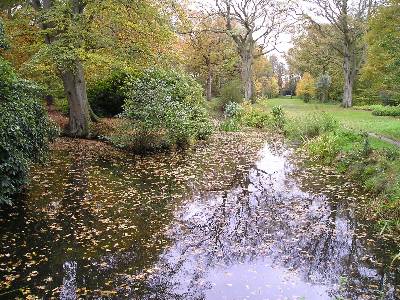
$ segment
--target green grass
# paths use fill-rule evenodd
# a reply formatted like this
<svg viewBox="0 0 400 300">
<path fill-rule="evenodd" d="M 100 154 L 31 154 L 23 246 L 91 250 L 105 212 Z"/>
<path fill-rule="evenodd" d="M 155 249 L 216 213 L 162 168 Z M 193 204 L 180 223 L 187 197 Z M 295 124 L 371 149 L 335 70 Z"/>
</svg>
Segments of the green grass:
<svg viewBox="0 0 400 300">
<path fill-rule="evenodd" d="M 374 116 L 370 111 L 366 111 L 351 109 L 346 109 L 341 107 L 337 104 L 324 104 L 313 102 L 309 103 L 305 103 L 300 99 L 292 98 L 294 99 L 286 98 L 278 98 L 274 99 L 268 99 L 256 105 L 269 110 L 274 106 L 281 105 L 286 113 L 290 116 L 301 116 L 307 113 L 314 112 L 326 112 L 333 115 L 344 127 L 358 131 L 363 131 L 370 132 L 400 141 L 400 118 L 379 116 Z"/>
</svg>

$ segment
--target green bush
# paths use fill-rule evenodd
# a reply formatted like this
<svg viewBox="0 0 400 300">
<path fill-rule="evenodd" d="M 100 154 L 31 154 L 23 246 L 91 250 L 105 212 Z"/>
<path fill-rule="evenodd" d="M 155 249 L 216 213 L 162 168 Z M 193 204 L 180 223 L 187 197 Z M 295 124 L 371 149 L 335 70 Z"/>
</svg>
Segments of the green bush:
<svg viewBox="0 0 400 300">
<path fill-rule="evenodd" d="M 224 114 L 226 118 L 239 117 L 243 112 L 243 108 L 239 103 L 235 102 L 229 102 L 225 105 L 224 110 Z"/>
<path fill-rule="evenodd" d="M 371 207 L 379 217 L 387 219 L 397 222 L 400 211 L 399 199 L 400 195 L 400 169 L 399 158 L 400 154 L 398 149 L 391 147 L 380 148 L 376 149 L 372 147 L 369 138 L 367 134 L 358 134 L 338 127 L 337 129 L 323 133 L 310 139 L 303 145 L 303 149 L 316 161 L 331 165 L 335 162 L 337 169 L 363 185 L 368 191 L 379 197 L 371 197 L 375 201 Z"/>
<path fill-rule="evenodd" d="M 221 131 L 230 132 L 236 132 L 241 130 L 241 120 L 237 118 L 227 118 L 229 119 L 225 119 L 220 125 L 220 129 Z"/>
<path fill-rule="evenodd" d="M 232 80 L 224 85 L 221 90 L 220 93 L 220 98 L 224 108 L 227 103 L 232 102 L 241 103 L 243 100 L 243 95 L 242 85 L 240 80 Z"/>
<path fill-rule="evenodd" d="M 230 102 L 226 110 L 225 115 L 226 119 L 224 121 L 220 126 L 220 130 L 229 132 L 234 131 L 238 131 L 244 126 L 263 129 L 269 127 L 272 123 L 271 119 L 267 112 L 260 109 L 254 107 L 251 103 L 247 102 L 242 103 L 241 105 L 234 102 Z"/>
<path fill-rule="evenodd" d="M 132 121 L 132 131 L 137 136 L 136 143 L 143 143 L 143 147 L 135 146 L 134 148 L 152 149 L 152 145 L 146 145 L 148 140 L 140 137 L 157 136 L 158 140 L 162 141 L 154 150 L 158 148 L 187 145 L 198 139 L 206 139 L 212 132 L 213 128 L 208 116 L 207 112 L 204 107 L 204 99 L 202 95 L 202 88 L 194 79 L 182 73 L 175 71 L 156 69 L 149 69 L 140 76 L 136 76 L 128 75 L 125 81 L 123 90 L 126 97 L 123 116 Z"/>
<path fill-rule="evenodd" d="M 107 78 L 101 81 L 95 83 L 89 86 L 88 91 L 88 100 L 93 110 L 97 115 L 102 116 L 108 116 L 112 117 L 123 112 L 123 106 L 125 98 L 123 87 L 125 81 L 128 76 L 127 72 L 118 71 L 113 73 Z M 129 75 L 132 79 L 140 74 L 134 72 L 130 72 Z"/>
<path fill-rule="evenodd" d="M 382 106 L 380 107 L 376 107 L 372 110 L 372 114 L 378 116 L 400 116 L 400 106 Z"/>
<path fill-rule="evenodd" d="M 376 93 L 368 89 L 364 89 L 358 91 L 357 95 L 354 96 L 353 103 L 354 106 L 363 106 L 376 105 L 380 105 L 382 102 L 380 98 L 376 95 Z"/>
<path fill-rule="evenodd" d="M 242 122 L 245 126 L 249 126 L 250 127 L 264 129 L 270 126 L 271 124 L 271 119 L 268 113 L 258 109 L 250 109 L 252 110 L 248 110 L 243 114 L 242 118 Z"/>
<path fill-rule="evenodd" d="M 8 49 L 9 47 L 9 45 L 5 35 L 4 28 L 2 21 L 0 19 L 0 49 Z"/>
<path fill-rule="evenodd" d="M 28 181 L 29 166 L 31 162 L 41 161 L 47 152 L 49 140 L 57 134 L 56 127 L 50 122 L 44 109 L 40 103 L 40 97 L 41 92 L 39 88 L 29 81 L 18 79 L 8 64 L 0 58 L 0 169 L 0 203 L 7 203 L 11 204 L 13 195 L 20 193 Z"/>
<path fill-rule="evenodd" d="M 305 145 L 308 152 L 312 157 L 312 158 L 321 161 L 322 159 L 325 163 L 329 163 L 333 161 L 339 152 L 340 150 L 339 136 L 334 132 L 329 132 L 318 136 L 313 139 L 308 141 Z"/>
<path fill-rule="evenodd" d="M 384 106 L 380 104 L 373 104 L 371 105 L 365 105 L 357 106 L 353 106 L 353 109 L 360 110 L 372 111 L 378 109 L 379 109 Z"/>
<path fill-rule="evenodd" d="M 369 138 L 364 138 L 364 139 L 352 144 L 352 148 L 342 155 L 340 163 L 342 169 L 346 171 L 348 175 L 362 183 L 370 191 L 391 200 L 398 200 L 400 196 L 400 166 L 398 162 L 398 151 L 390 149 L 370 149 L 366 151 L 365 146 L 370 143 L 364 141 Z M 394 206 L 398 212 L 400 208 L 398 204 Z"/>
<path fill-rule="evenodd" d="M 271 111 L 273 119 L 273 123 L 275 127 L 281 130 L 283 130 L 286 123 L 286 120 L 284 112 L 282 107 L 280 106 L 273 106 Z"/>
<path fill-rule="evenodd" d="M 340 152 L 343 151 L 346 145 L 352 144 L 360 141 L 360 136 L 350 131 L 339 128 L 333 131 L 327 131 L 307 141 L 303 146 L 311 156 L 315 160 L 321 161 L 329 164 L 333 162 L 337 157 Z"/>
</svg>

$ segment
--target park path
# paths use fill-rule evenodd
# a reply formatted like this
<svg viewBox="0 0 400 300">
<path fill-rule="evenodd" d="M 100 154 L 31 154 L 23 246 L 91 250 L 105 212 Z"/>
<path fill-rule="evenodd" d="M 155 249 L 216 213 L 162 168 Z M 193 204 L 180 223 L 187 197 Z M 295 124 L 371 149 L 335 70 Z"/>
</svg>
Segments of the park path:
<svg viewBox="0 0 400 300">
<path fill-rule="evenodd" d="M 368 132 L 368 135 L 372 137 L 377 138 L 384 141 L 396 146 L 400 148 L 400 141 L 396 140 L 380 135 L 376 134 L 377 133 Z"/>
</svg>

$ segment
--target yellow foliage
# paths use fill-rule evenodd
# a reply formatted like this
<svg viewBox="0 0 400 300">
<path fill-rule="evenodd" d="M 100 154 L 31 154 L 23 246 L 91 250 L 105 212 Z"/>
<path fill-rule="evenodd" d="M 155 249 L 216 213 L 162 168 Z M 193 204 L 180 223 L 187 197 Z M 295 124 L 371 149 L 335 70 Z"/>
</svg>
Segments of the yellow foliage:
<svg viewBox="0 0 400 300">
<path fill-rule="evenodd" d="M 316 92 L 315 80 L 311 75 L 311 74 L 307 72 L 305 73 L 304 73 L 302 77 L 297 84 L 296 91 L 296 95 L 301 97 L 306 101 L 308 101 L 315 96 Z"/>
<path fill-rule="evenodd" d="M 279 92 L 279 86 L 277 78 L 274 76 L 270 77 L 264 76 L 255 80 L 255 86 L 256 94 L 260 96 L 265 97 L 272 98 L 278 96 Z"/>
</svg>

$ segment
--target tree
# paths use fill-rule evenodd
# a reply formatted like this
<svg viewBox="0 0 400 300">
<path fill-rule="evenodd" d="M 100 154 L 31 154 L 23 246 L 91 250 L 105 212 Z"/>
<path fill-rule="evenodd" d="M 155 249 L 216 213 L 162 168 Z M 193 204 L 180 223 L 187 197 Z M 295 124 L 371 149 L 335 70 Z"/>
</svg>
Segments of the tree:
<svg viewBox="0 0 400 300">
<path fill-rule="evenodd" d="M 340 58 L 335 50 L 331 47 L 329 38 L 321 35 L 318 29 L 314 26 L 306 26 L 299 34 L 293 37 L 293 47 L 289 49 L 286 57 L 289 65 L 293 70 L 295 70 L 301 74 L 307 72 L 316 77 L 321 74 L 329 73 L 340 64 Z M 321 25 L 326 31 L 333 30 L 331 25 L 326 24 Z"/>
<path fill-rule="evenodd" d="M 234 41 L 241 59 L 241 75 L 245 99 L 250 100 L 253 96 L 254 85 L 253 74 L 253 63 L 255 57 L 265 54 L 275 48 L 279 34 L 286 30 L 288 23 L 286 22 L 288 18 L 288 3 L 284 4 L 274 0 L 215 0 L 216 10 L 214 13 L 222 17 L 225 21 L 225 31 Z"/>
<path fill-rule="evenodd" d="M 307 26 L 300 34 L 294 37 L 293 42 L 293 47 L 288 52 L 286 57 L 289 68 L 295 75 L 295 77 L 300 76 L 306 72 L 310 74 L 313 78 L 318 78 L 322 76 L 329 76 L 331 79 L 329 89 L 325 94 L 326 98 L 329 91 L 330 100 L 331 99 L 342 101 L 343 87 L 344 81 L 343 76 L 342 59 L 336 51 L 330 45 L 331 42 L 329 38 L 320 34 L 318 29 L 313 26 Z M 332 30 L 330 24 L 321 25 L 326 30 Z"/>
<path fill-rule="evenodd" d="M 278 82 L 277 77 L 273 76 L 271 77 L 263 77 L 256 81 L 256 89 L 258 94 L 260 94 L 265 97 L 265 96 L 271 99 L 279 95 L 280 91 Z"/>
<path fill-rule="evenodd" d="M 284 79 L 286 71 L 285 65 L 281 62 L 279 60 L 277 56 L 273 55 L 272 54 L 269 58 L 272 68 L 272 72 L 275 77 L 277 80 L 278 85 L 279 89 L 279 93 L 281 94 L 283 89 Z"/>
<path fill-rule="evenodd" d="M 44 35 L 45 42 L 49 47 L 50 54 L 55 62 L 59 73 L 63 83 L 65 94 L 68 100 L 69 106 L 69 132 L 72 136 L 81 137 L 87 137 L 89 134 L 89 127 L 90 121 L 88 99 L 87 101 L 86 82 L 82 62 L 77 51 L 82 41 L 83 33 L 83 26 L 87 20 L 83 16 L 84 11 L 88 2 L 81 0 L 55 1 L 46 0 L 31 0 L 30 4 L 37 13 L 37 17 L 38 23 Z"/>
<path fill-rule="evenodd" d="M 370 20 L 369 24 L 370 30 L 367 35 L 368 50 L 366 63 L 361 71 L 361 83 L 372 97 L 381 94 L 385 94 L 389 104 L 400 104 L 400 32 L 398 29 L 400 22 L 400 0 L 391 0 L 388 5 L 380 7 L 375 15 Z"/>
<path fill-rule="evenodd" d="M 12 21 L 8 22 L 12 26 L 13 32 L 20 31 L 19 36 L 36 37 L 44 37 L 44 42 L 31 52 L 21 51 L 24 59 L 18 53 L 18 49 L 25 49 L 19 45 L 21 38 L 13 40 L 12 50 L 10 54 L 14 57 L 13 63 L 21 63 L 27 73 L 36 80 L 49 85 L 55 82 L 59 82 L 69 103 L 70 112 L 69 131 L 71 135 L 84 137 L 89 135 L 89 114 L 91 110 L 87 102 L 86 87 L 87 79 L 94 81 L 109 73 L 115 68 L 130 68 L 145 63 L 144 67 L 158 63 L 163 60 L 167 42 L 175 40 L 171 37 L 171 22 L 167 5 L 150 0 L 133 0 L 129 1 L 115 0 L 34 0 L 26 1 L 10 0 L 11 9 L 3 8 L 11 11 Z M 38 28 L 34 30 L 33 26 Z"/>
<path fill-rule="evenodd" d="M 201 78 L 205 86 L 205 92 L 207 100 L 211 100 L 213 95 L 213 80 L 218 76 L 224 76 L 224 66 L 236 61 L 237 55 L 232 41 L 223 33 L 213 31 L 223 26 L 220 19 L 209 19 L 205 23 L 205 18 L 201 16 L 196 16 L 196 19 L 201 21 L 198 23 L 193 25 L 193 29 L 183 36 L 185 53 L 188 59 L 184 62 L 190 71 L 194 73 Z"/>
<path fill-rule="evenodd" d="M 321 100 L 322 102 L 326 102 L 328 99 L 328 95 L 331 84 L 332 81 L 330 76 L 327 74 L 324 74 L 320 75 L 316 83 L 316 86 L 321 96 Z"/>
<path fill-rule="evenodd" d="M 312 4 L 311 12 L 316 16 L 306 15 L 306 18 L 313 24 L 320 34 L 328 39 L 331 47 L 337 51 L 342 58 L 343 64 L 344 83 L 342 105 L 344 107 L 352 107 L 352 97 L 354 84 L 356 76 L 363 62 L 366 49 L 366 46 L 363 38 L 367 30 L 367 22 L 376 3 L 371 0 L 356 0 L 352 1 L 344 0 L 306 0 Z M 321 17 L 332 26 L 323 26 L 315 21 L 315 17 Z"/>
<path fill-rule="evenodd" d="M 303 98 L 304 102 L 309 102 L 315 95 L 316 91 L 314 78 L 308 73 L 304 73 L 304 74 L 300 80 L 298 81 L 296 91 L 296 95 L 301 96 L 299 97 Z"/>
<path fill-rule="evenodd" d="M 280 91 L 278 80 L 273 71 L 273 67 L 270 60 L 268 59 L 266 55 L 262 55 L 254 59 L 253 71 L 253 75 L 255 83 L 255 92 L 257 96 L 272 98 L 278 96 Z"/>
</svg>

